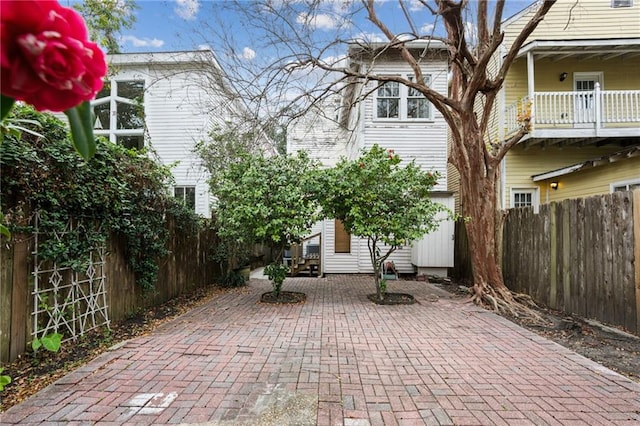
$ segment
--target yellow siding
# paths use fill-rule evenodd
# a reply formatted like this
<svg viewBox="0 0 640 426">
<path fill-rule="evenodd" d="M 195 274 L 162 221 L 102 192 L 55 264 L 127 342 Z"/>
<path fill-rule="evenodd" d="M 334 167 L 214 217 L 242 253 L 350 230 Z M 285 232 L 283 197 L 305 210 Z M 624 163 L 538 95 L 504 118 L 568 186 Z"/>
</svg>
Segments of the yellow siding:
<svg viewBox="0 0 640 426">
<path fill-rule="evenodd" d="M 560 201 L 564 199 L 583 197 L 610 193 L 610 184 L 640 178 L 640 157 L 635 157 L 606 165 L 590 168 L 553 179 L 539 182 L 539 188 L 541 196 L 541 203 Z M 550 184 L 552 180 L 557 181 L 559 185 L 557 190 L 550 189 Z"/>
<path fill-rule="evenodd" d="M 631 8 L 611 8 L 611 0 L 558 0 L 532 34 L 528 40 L 604 39 L 609 38 L 635 38 L 640 37 L 640 1 L 635 0 Z M 529 11 L 513 21 L 507 22 L 503 29 L 505 33 L 505 46 L 510 46 L 513 40 L 521 31 L 524 26 L 534 14 L 537 7 L 533 6 Z"/>
<path fill-rule="evenodd" d="M 460 186 L 460 177 L 458 172 L 456 168 L 448 162 L 447 167 L 447 191 L 454 192 L 454 198 L 455 204 L 454 209 L 455 213 L 461 213 Z"/>
<path fill-rule="evenodd" d="M 598 148 L 590 147 L 570 148 L 572 147 L 558 148 L 549 148 L 545 149 L 538 147 L 532 147 L 526 150 L 520 146 L 516 146 L 507 153 L 506 160 L 506 168 L 507 172 L 506 183 L 506 206 L 510 206 L 510 193 L 512 188 L 532 188 L 537 186 L 532 179 L 533 175 L 544 173 L 579 163 L 618 151 L 620 147 L 602 147 Z M 541 190 L 540 195 L 541 201 L 544 201 L 545 192 Z"/>
</svg>

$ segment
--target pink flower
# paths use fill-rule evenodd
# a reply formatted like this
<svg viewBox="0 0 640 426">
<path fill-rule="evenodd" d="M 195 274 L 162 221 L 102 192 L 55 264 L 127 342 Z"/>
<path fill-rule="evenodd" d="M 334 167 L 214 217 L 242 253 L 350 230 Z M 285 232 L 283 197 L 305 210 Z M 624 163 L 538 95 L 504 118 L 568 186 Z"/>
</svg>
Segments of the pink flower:
<svg viewBox="0 0 640 426">
<path fill-rule="evenodd" d="M 107 66 L 104 54 L 96 44 L 88 40 L 87 28 L 81 16 L 75 10 L 60 6 L 57 1 L 37 1 L 33 0 L 9 1 L 1 0 L 0 5 L 0 54 L 1 90 L 3 95 L 31 104 L 38 110 L 65 111 L 85 101 L 93 99 L 103 84 L 102 78 L 106 75 Z"/>
<path fill-rule="evenodd" d="M 365 164 L 364 166 L 364 163 L 360 162 L 359 165 L 360 168 L 364 168 Z"/>
</svg>

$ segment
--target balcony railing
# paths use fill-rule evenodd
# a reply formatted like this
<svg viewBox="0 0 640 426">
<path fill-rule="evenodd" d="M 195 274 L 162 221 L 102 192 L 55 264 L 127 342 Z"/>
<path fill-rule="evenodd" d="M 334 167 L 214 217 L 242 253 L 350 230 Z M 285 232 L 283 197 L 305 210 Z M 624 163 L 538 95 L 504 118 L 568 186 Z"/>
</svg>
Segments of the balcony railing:
<svg viewBox="0 0 640 426">
<path fill-rule="evenodd" d="M 640 127 L 640 90 L 619 90 L 609 91 L 601 90 L 597 83 L 593 91 L 553 92 L 535 92 L 532 100 L 527 96 L 507 107 L 505 111 L 506 127 L 507 136 L 518 130 L 523 124 L 523 119 L 530 115 L 531 130 L 555 128 L 591 128 L 597 130 L 604 128 L 623 127 Z"/>
</svg>

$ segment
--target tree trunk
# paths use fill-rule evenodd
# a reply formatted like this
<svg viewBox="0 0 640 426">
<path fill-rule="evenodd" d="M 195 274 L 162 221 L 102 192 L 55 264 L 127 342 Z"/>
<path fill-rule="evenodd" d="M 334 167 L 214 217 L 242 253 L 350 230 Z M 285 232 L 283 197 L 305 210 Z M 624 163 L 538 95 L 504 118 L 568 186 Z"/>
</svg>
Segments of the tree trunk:
<svg viewBox="0 0 640 426">
<path fill-rule="evenodd" d="M 469 161 L 462 161 L 458 168 L 460 174 L 461 196 L 463 215 L 467 219 L 466 228 L 473 273 L 473 300 L 477 303 L 484 304 L 488 303 L 498 310 L 503 301 L 509 304 L 514 302 L 513 296 L 504 283 L 496 241 L 502 236 L 496 235 L 497 227 L 497 196 L 496 185 L 499 168 L 499 163 L 490 157 L 487 161 L 487 156 L 482 151 L 483 141 L 469 140 L 464 144 L 469 152 L 465 156 Z M 464 136 L 473 139 L 480 136 L 467 134 Z M 481 147 L 475 153 L 470 147 Z"/>
</svg>

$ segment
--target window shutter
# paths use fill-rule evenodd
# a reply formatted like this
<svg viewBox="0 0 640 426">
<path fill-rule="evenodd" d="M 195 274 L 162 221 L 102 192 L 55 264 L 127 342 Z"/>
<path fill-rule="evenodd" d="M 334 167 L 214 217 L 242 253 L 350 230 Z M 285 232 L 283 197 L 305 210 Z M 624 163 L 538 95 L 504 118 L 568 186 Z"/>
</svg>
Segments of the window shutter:
<svg viewBox="0 0 640 426">
<path fill-rule="evenodd" d="M 336 219 L 335 222 L 335 253 L 351 253 L 351 237 L 349 233 L 345 229 L 343 224 L 340 220 Z"/>
</svg>

